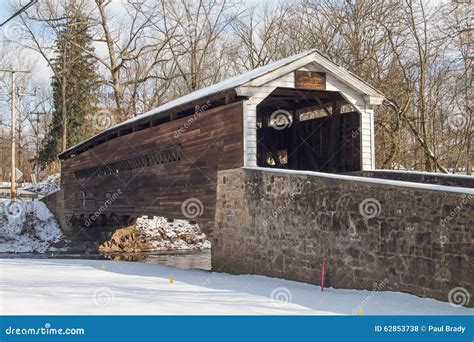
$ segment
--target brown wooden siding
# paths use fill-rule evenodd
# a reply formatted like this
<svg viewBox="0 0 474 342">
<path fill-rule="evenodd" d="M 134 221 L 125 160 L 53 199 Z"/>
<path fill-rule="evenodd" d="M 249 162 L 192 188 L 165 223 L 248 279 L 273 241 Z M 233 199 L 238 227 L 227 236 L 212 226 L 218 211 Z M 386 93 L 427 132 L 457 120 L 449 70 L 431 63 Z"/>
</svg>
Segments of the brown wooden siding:
<svg viewBox="0 0 474 342">
<path fill-rule="evenodd" d="M 157 215 L 173 218 L 184 218 L 181 209 L 182 202 L 190 198 L 196 198 L 202 202 L 204 210 L 201 216 L 194 218 L 199 222 L 206 223 L 214 220 L 216 196 L 217 170 L 236 168 L 243 166 L 243 128 L 242 101 L 208 110 L 200 114 L 195 121 L 185 128 L 191 117 L 186 117 L 116 138 L 69 159 L 62 161 L 62 187 L 65 191 L 65 200 L 66 216 L 88 216 L 95 213 L 138 216 L 143 215 Z M 117 173 L 100 176 L 86 176 L 76 177 L 75 172 L 97 167 L 101 165 L 116 165 L 110 163 L 160 150 L 170 146 L 178 146 L 180 153 L 180 160 L 129 170 L 123 170 Z M 107 202 L 107 196 L 114 198 Z M 176 133 L 182 128 L 181 133 Z"/>
</svg>

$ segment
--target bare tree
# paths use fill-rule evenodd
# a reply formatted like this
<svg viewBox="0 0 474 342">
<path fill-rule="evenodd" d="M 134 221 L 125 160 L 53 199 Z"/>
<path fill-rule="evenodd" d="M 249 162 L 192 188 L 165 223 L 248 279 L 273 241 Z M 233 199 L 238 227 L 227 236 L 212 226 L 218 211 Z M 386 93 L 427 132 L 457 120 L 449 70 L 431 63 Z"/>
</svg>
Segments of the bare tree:
<svg viewBox="0 0 474 342">
<path fill-rule="evenodd" d="M 285 44 L 282 44 L 286 37 L 287 33 L 285 30 L 285 21 L 289 19 L 290 5 L 282 4 L 276 6 L 272 5 L 261 8 L 255 6 L 250 8 L 234 22 L 232 26 L 238 38 L 235 44 L 236 53 L 234 58 L 238 68 L 245 70 L 251 70 L 287 56 L 289 53 L 286 48 Z"/>
<path fill-rule="evenodd" d="M 156 87 L 165 88 L 172 77 L 173 70 L 166 67 L 171 59 L 170 55 L 165 52 L 171 35 L 154 29 L 159 26 L 162 17 L 157 11 L 161 8 L 152 2 L 135 2 L 130 0 L 117 10 L 109 9 L 111 1 L 98 0 L 93 3 L 85 0 L 73 2 L 86 14 L 93 35 L 94 49 L 89 50 L 73 41 L 69 43 L 81 49 L 99 63 L 100 69 L 103 99 L 108 99 L 111 94 L 114 108 L 110 111 L 117 114 L 116 122 L 123 120 L 155 105 L 164 94 L 151 91 L 143 95 L 139 102 L 140 89 L 147 88 L 143 84 L 159 83 Z M 46 0 L 38 5 L 35 14 L 23 19 L 24 25 L 31 39 L 30 43 L 25 42 L 23 45 L 38 52 L 48 63 L 53 71 L 52 63 L 53 57 L 54 39 L 47 40 L 43 38 L 50 36 L 54 37 L 58 35 L 64 20 L 68 17 L 69 1 L 60 1 Z M 103 105 L 111 105 L 107 100 Z M 151 93 L 151 101 L 147 98 Z"/>
<path fill-rule="evenodd" d="M 98 15 L 96 19 L 97 23 L 95 39 L 98 43 L 104 43 L 108 52 L 105 57 L 96 52 L 90 52 L 107 71 L 109 77 L 104 80 L 106 85 L 111 87 L 114 95 L 116 108 L 125 118 L 137 114 L 139 110 L 138 105 L 138 94 L 140 86 L 151 80 L 158 80 L 167 83 L 172 76 L 166 73 L 167 69 L 162 66 L 169 62 L 170 58 L 166 51 L 172 33 L 155 30 L 150 32 L 152 28 L 160 27 L 163 16 L 158 5 L 150 5 L 147 1 L 140 2 L 128 1 L 125 5 L 126 18 L 122 21 L 111 23 L 112 14 L 106 10 L 112 1 L 95 0 Z M 156 96 L 164 94 L 155 94 L 151 103 L 156 103 Z M 145 104 L 141 109 L 147 109 L 146 100 L 144 100 Z"/>
<path fill-rule="evenodd" d="M 162 2 L 164 21 L 164 28 L 167 33 L 172 27 L 174 34 L 168 42 L 168 46 L 175 64 L 178 80 L 183 85 L 177 87 L 178 95 L 190 92 L 219 81 L 230 74 L 226 63 L 231 45 L 230 39 L 226 38 L 227 32 L 239 14 L 239 7 L 237 1 L 221 0 L 202 0 L 194 2 L 183 0 L 178 1 Z"/>
<path fill-rule="evenodd" d="M 248 4 L 230 0 L 127 1 L 121 4 L 104 0 L 75 0 L 87 14 L 95 42 L 93 51 L 86 51 L 100 64 L 101 82 L 101 106 L 111 109 L 118 121 L 148 110 L 174 98 L 240 73 L 310 48 L 315 48 L 381 90 L 387 97 L 386 106 L 377 106 L 375 114 L 377 167 L 449 172 L 472 171 L 472 60 L 471 51 L 472 29 L 467 19 L 472 15 L 472 6 L 452 3 L 442 5 L 424 0 L 366 0 L 362 1 L 322 0 L 304 0 L 255 5 L 247 8 Z M 44 0 L 37 7 L 35 15 L 25 19 L 25 27 L 32 40 L 22 43 L 37 51 L 49 62 L 54 41 L 44 38 L 54 36 L 57 25 L 67 13 L 66 8 L 70 0 Z"/>
</svg>

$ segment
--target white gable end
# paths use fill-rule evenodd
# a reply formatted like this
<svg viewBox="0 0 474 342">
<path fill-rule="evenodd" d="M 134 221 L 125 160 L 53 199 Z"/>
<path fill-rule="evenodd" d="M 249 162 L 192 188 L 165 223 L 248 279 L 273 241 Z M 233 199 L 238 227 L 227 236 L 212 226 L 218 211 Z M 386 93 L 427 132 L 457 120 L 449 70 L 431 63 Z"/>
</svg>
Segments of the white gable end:
<svg viewBox="0 0 474 342">
<path fill-rule="evenodd" d="M 328 69 L 322 65 L 315 61 L 314 54 L 311 54 L 285 66 L 258 77 L 236 88 L 237 94 L 244 96 L 251 96 L 265 87 L 276 87 L 295 88 L 295 71 L 299 70 L 326 73 L 326 91 L 338 91 L 342 93 L 350 103 L 356 106 L 378 105 L 382 103 L 384 96 L 379 92 L 360 80 L 355 76 L 331 62 L 325 62 L 326 66 L 332 64 L 332 68 Z"/>
<path fill-rule="evenodd" d="M 257 150 L 256 133 L 255 129 L 257 120 L 257 105 L 278 88 L 295 88 L 295 71 L 325 72 L 326 76 L 326 91 L 337 91 L 350 103 L 355 107 L 360 114 L 360 132 L 361 164 L 362 170 L 370 170 L 375 168 L 374 132 L 374 115 L 371 105 L 379 105 L 383 100 L 383 95 L 348 72 L 329 61 L 324 66 L 315 61 L 315 56 L 311 54 L 285 66 L 262 75 L 236 88 L 237 95 L 248 96 L 249 100 L 245 101 L 244 106 L 244 166 L 257 166 L 256 156 Z"/>
</svg>

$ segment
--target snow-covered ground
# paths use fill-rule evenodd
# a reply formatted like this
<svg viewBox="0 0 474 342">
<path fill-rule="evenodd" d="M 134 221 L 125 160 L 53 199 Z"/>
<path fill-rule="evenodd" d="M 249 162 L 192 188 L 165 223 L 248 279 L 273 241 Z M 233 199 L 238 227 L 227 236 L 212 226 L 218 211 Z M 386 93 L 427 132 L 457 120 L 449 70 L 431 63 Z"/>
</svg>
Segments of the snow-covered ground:
<svg viewBox="0 0 474 342">
<path fill-rule="evenodd" d="M 158 265 L 139 263 L 90 260 L 58 260 L 0 259 L 0 314 L 40 314 L 45 315 L 68 314 L 105 314 L 214 315 L 231 314 L 242 315 L 279 314 L 325 315 L 336 314 L 352 315 L 362 309 L 362 315 L 429 315 L 474 314 L 474 309 L 456 308 L 447 303 L 400 293 L 326 289 L 322 293 L 318 286 L 253 275 L 233 275 L 196 270 L 184 270 Z"/>
<path fill-rule="evenodd" d="M 0 199 L 0 252 L 24 253 L 25 252 L 42 252 L 59 250 L 55 246 L 62 241 L 62 233 L 54 217 L 43 202 L 37 201 L 25 201 L 18 199 L 12 202 L 10 200 Z"/>
<path fill-rule="evenodd" d="M 24 188 L 27 190 L 38 193 L 45 196 L 56 191 L 60 189 L 60 174 L 58 173 L 59 174 L 54 174 L 49 176 L 44 180 L 36 184 L 32 184 Z"/>
</svg>

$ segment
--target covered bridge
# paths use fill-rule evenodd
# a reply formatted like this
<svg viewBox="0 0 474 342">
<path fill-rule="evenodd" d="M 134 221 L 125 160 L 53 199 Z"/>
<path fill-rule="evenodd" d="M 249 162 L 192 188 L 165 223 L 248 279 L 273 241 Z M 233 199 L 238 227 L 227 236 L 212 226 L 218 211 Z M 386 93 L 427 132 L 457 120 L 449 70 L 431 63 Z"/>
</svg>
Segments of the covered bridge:
<svg viewBox="0 0 474 342">
<path fill-rule="evenodd" d="M 70 225 L 97 227 L 111 224 L 125 224 L 140 215 L 156 215 L 172 218 L 187 218 L 209 226 L 215 219 L 217 172 L 222 170 L 249 167 L 277 168 L 342 173 L 374 169 L 374 120 L 372 106 L 382 104 L 383 95 L 353 74 L 333 63 L 316 50 L 310 50 L 253 70 L 189 94 L 107 129 L 60 154 L 65 218 Z"/>
<path fill-rule="evenodd" d="M 201 223 L 212 243 L 212 269 L 216 271 L 259 274 L 319 284 L 322 264 L 326 267 L 326 285 L 341 288 L 402 291 L 449 301 L 452 290 L 463 286 L 470 294 L 474 280 L 472 266 L 473 206 L 471 202 L 474 194 L 472 177 L 374 170 L 374 106 L 382 103 L 383 95 L 354 75 L 333 63 L 314 49 L 273 63 L 192 93 L 110 128 L 60 154 L 62 167 L 61 188 L 51 206 L 61 224 L 73 237 L 82 232 L 96 244 L 112 231 L 142 215 L 156 215 L 171 218 L 183 218 Z"/>
</svg>

